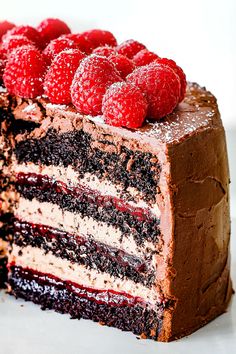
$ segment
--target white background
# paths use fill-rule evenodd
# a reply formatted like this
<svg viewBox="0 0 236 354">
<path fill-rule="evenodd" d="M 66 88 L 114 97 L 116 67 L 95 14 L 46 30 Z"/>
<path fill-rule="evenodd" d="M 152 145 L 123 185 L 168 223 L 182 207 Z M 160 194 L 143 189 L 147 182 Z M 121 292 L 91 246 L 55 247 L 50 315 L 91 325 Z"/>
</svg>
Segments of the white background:
<svg viewBox="0 0 236 354">
<path fill-rule="evenodd" d="M 147 45 L 149 49 L 155 51 L 161 56 L 174 58 L 185 71 L 189 80 L 195 81 L 206 87 L 214 93 L 218 99 L 224 122 L 226 126 L 236 125 L 236 0 L 199 0 L 195 1 L 189 0 L 120 0 L 116 1 L 108 0 L 50 0 L 1 0 L 0 18 L 14 21 L 18 24 L 27 23 L 35 25 L 45 17 L 59 17 L 65 20 L 75 32 L 94 27 L 106 29 L 113 31 L 119 42 L 129 38 L 137 39 Z"/>
</svg>

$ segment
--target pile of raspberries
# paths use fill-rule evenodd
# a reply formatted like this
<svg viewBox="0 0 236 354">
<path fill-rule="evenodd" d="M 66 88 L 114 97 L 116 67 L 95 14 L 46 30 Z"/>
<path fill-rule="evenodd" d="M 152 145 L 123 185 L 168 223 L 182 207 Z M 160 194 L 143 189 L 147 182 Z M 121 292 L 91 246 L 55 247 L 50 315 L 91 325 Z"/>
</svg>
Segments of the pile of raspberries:
<svg viewBox="0 0 236 354">
<path fill-rule="evenodd" d="M 0 22 L 0 78 L 9 93 L 24 98 L 35 98 L 43 94 L 47 96 L 51 103 L 56 104 L 74 105 L 79 113 L 92 116 L 103 115 L 105 123 L 115 126 L 127 127 L 132 129 L 141 127 L 146 119 L 150 121 L 157 121 L 171 113 L 183 99 L 186 91 L 186 77 L 183 71 L 173 60 L 162 58 L 150 51 L 141 43 L 135 40 L 128 40 L 118 45 L 115 37 L 111 32 L 98 29 L 91 30 L 73 35 L 70 29 L 62 20 L 49 18 L 43 21 L 36 28 L 29 26 L 16 26 L 8 21 Z"/>
</svg>

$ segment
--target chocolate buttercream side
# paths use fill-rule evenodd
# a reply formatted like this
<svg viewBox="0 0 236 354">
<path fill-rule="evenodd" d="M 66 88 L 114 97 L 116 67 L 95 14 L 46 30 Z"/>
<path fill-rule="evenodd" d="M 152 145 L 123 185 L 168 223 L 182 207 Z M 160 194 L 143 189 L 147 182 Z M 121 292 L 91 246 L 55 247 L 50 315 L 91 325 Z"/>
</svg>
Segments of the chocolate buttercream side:
<svg viewBox="0 0 236 354">
<path fill-rule="evenodd" d="M 230 228 L 229 197 L 229 175 L 225 134 L 218 114 L 218 119 L 212 127 L 168 148 L 170 167 L 170 178 L 171 206 L 173 218 L 173 227 L 172 238 L 169 248 L 169 276 L 166 280 L 170 284 L 169 293 L 176 301 L 174 309 L 165 315 L 163 331 L 159 339 L 164 340 L 176 339 L 192 332 L 225 311 L 232 294 L 232 286 L 229 273 L 229 250 Z"/>
</svg>

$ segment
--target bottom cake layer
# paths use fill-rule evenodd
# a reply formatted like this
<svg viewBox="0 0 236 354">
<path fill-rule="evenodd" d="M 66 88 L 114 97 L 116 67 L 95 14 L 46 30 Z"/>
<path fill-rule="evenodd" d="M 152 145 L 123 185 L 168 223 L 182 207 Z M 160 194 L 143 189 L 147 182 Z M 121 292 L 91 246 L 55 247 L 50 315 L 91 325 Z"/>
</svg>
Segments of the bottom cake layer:
<svg viewBox="0 0 236 354">
<path fill-rule="evenodd" d="M 149 307 L 139 298 L 128 295 L 124 293 L 117 293 L 113 291 L 96 291 L 95 289 L 85 288 L 76 284 L 64 281 L 47 274 L 41 273 L 15 266 L 10 266 L 10 277 L 9 281 L 11 288 L 11 293 L 26 300 L 29 300 L 41 305 L 42 309 L 53 309 L 58 312 L 63 313 L 68 313 L 73 318 L 82 318 L 91 320 L 126 331 L 131 331 L 135 334 L 148 338 L 157 339 L 161 330 L 164 311 L 170 304 L 166 302 L 160 303 L 155 310 Z"/>
</svg>

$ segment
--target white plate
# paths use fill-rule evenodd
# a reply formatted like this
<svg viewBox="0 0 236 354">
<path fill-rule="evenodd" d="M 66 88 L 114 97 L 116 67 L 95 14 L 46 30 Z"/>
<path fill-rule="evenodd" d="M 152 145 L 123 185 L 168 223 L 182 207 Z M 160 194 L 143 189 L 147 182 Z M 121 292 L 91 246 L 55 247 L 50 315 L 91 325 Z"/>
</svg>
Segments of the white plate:
<svg viewBox="0 0 236 354">
<path fill-rule="evenodd" d="M 220 353 L 236 353 L 236 300 L 234 296 L 227 312 L 216 319 L 206 326 L 189 336 L 180 340 L 169 343 L 159 343 L 149 340 L 138 340 L 135 335 L 111 328 L 105 327 L 88 320 L 72 320 L 66 315 L 61 315 L 51 311 L 42 311 L 38 306 L 31 303 L 20 300 L 16 300 L 2 291 L 0 294 L 0 354 L 111 354 L 170 353 L 207 354 L 212 353 L 216 354 Z M 232 276 L 235 285 L 236 283 L 236 240 L 234 236 L 236 232 L 236 219 L 233 219 L 232 244 L 231 250 L 232 256 Z"/>
</svg>

